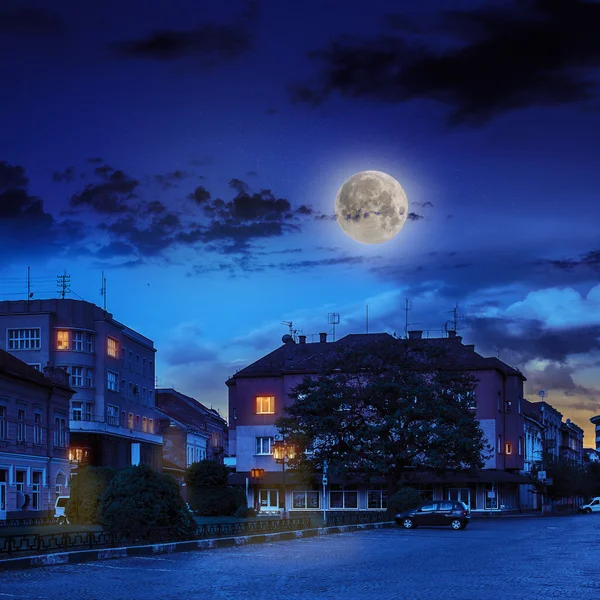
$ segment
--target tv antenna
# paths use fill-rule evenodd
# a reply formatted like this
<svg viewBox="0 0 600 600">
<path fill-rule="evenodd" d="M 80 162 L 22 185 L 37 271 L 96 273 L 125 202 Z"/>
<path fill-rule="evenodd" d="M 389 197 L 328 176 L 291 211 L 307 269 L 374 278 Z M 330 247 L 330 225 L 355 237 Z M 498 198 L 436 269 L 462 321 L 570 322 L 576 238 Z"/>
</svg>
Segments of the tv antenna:
<svg viewBox="0 0 600 600">
<path fill-rule="evenodd" d="M 457 322 L 461 319 L 464 319 L 464 317 L 458 314 L 458 304 L 457 302 L 453 310 L 447 312 L 452 313 L 453 317 L 452 320 L 447 320 L 444 325 L 444 329 L 447 336 L 450 330 L 451 331 L 457 332 L 459 328 L 459 323 Z M 450 328 L 449 326 L 450 323 Z"/>
<path fill-rule="evenodd" d="M 340 323 L 340 317 L 339 313 L 328 313 L 328 324 L 332 325 L 332 334 L 333 342 L 335 342 L 335 325 Z"/>
<path fill-rule="evenodd" d="M 104 275 L 104 272 L 102 270 L 101 285 L 100 293 L 102 297 L 103 295 L 103 309 L 105 313 L 106 311 L 106 300 L 107 294 L 106 283 L 106 279 Z"/>
<path fill-rule="evenodd" d="M 295 329 L 293 327 L 293 322 L 291 321 L 281 321 L 281 325 L 286 325 L 289 329 L 289 334 L 292 338 L 293 340 L 297 342 L 297 335 L 300 330 L 301 333 L 301 330 Z"/>
</svg>

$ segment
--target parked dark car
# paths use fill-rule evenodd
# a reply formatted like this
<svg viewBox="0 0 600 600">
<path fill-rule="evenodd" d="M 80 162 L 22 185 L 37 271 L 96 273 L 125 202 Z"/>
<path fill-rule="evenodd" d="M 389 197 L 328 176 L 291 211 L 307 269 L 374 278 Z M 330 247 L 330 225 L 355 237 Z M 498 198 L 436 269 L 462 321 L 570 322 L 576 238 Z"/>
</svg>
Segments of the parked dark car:
<svg viewBox="0 0 600 600">
<path fill-rule="evenodd" d="M 470 516 L 466 505 L 459 501 L 430 501 L 422 504 L 417 508 L 398 513 L 395 518 L 396 523 L 406 529 L 410 529 L 420 526 L 449 526 L 456 530 L 464 529 L 470 521 Z"/>
</svg>

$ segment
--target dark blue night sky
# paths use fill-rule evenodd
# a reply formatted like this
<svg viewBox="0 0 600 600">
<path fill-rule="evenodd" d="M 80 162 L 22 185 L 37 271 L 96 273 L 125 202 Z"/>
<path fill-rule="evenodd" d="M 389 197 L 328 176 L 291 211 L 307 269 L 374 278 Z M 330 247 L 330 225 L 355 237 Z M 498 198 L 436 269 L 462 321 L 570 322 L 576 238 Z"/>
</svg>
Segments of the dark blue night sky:
<svg viewBox="0 0 600 600">
<path fill-rule="evenodd" d="M 25 298 L 27 267 L 31 266 L 33 297 L 56 297 L 56 276 L 66 270 L 71 278 L 71 296 L 100 304 L 101 273 L 107 278 L 107 306 L 116 318 L 156 341 L 159 386 L 173 386 L 224 412 L 227 376 L 280 345 L 287 321 L 307 336 L 330 330 L 328 312 L 341 314 L 335 337 L 366 331 L 366 304 L 370 331 L 405 332 L 405 298 L 411 298 L 410 327 L 437 337 L 459 303 L 459 333 L 482 354 L 495 355 L 526 372 L 528 399 L 546 389 L 549 402 L 586 430 L 585 446 L 594 446 L 590 416 L 600 413 L 600 99 L 600 3 L 580 0 L 371 2 L 302 1 L 113 1 L 101 2 L 4 0 L 0 7 L 0 299 Z M 384 244 L 364 245 L 344 235 L 333 216 L 336 191 L 351 174 L 370 169 L 387 172 L 400 182 L 408 195 L 410 216 L 399 235 Z"/>
</svg>

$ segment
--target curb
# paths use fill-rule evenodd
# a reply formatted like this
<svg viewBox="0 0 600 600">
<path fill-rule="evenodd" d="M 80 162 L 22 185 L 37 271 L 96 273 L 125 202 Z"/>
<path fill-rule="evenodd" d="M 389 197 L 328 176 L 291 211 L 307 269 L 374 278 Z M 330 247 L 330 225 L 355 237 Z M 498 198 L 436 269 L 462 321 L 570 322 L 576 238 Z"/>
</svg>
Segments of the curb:
<svg viewBox="0 0 600 600">
<path fill-rule="evenodd" d="M 241 546 L 247 544 L 256 544 L 283 541 L 332 534 L 351 532 L 368 529 L 390 528 L 395 526 L 394 522 L 374 523 L 318 528 L 241 536 L 186 541 L 93 550 L 83 550 L 23 557 L 0 560 L 0 573 L 6 571 L 48 566 L 79 563 L 120 558 L 146 556 Z"/>
</svg>

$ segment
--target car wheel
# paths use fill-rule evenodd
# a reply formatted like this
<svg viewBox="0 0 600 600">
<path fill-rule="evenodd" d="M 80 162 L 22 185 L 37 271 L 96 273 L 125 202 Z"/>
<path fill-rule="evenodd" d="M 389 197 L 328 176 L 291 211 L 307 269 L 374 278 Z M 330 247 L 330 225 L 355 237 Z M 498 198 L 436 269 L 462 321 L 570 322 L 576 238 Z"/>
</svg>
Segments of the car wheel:
<svg viewBox="0 0 600 600">
<path fill-rule="evenodd" d="M 452 519 L 451 524 L 452 529 L 457 530 L 463 529 L 463 522 L 459 519 Z"/>
<path fill-rule="evenodd" d="M 412 518 L 404 518 L 402 521 L 402 526 L 406 529 L 410 529 L 415 528 L 415 524 Z"/>
<path fill-rule="evenodd" d="M 587 508 L 585 512 L 587 513 L 585 514 L 590 514 L 592 513 L 592 509 L 591 508 Z"/>
</svg>

